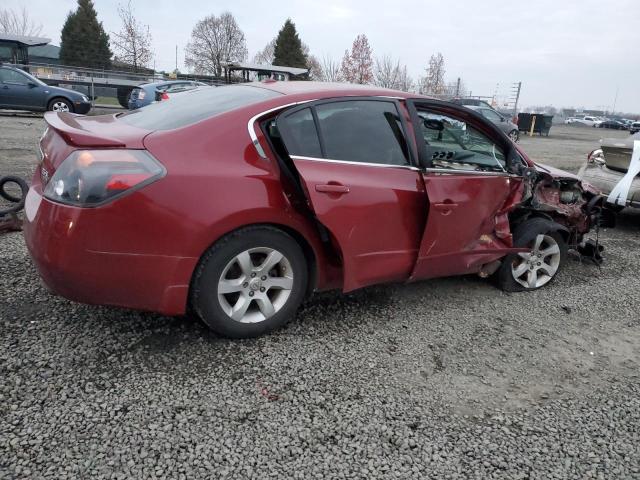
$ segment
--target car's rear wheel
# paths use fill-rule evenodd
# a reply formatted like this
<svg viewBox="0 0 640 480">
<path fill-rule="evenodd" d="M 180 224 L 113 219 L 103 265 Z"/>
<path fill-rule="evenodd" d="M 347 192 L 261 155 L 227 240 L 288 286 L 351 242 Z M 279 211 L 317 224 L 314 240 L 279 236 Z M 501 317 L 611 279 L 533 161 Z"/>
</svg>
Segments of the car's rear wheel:
<svg viewBox="0 0 640 480">
<path fill-rule="evenodd" d="M 519 131 L 515 129 L 508 133 L 509 138 L 515 143 L 519 140 Z"/>
<path fill-rule="evenodd" d="M 498 272 L 498 282 L 503 290 L 512 292 L 538 289 L 550 283 L 557 275 L 565 261 L 567 252 L 567 245 L 562 235 L 553 227 L 553 223 L 538 218 L 522 224 L 514 233 L 514 246 L 528 248 L 530 251 L 508 255 L 504 260 Z"/>
<path fill-rule="evenodd" d="M 307 267 L 304 253 L 296 241 L 283 231 L 270 227 L 248 227 L 228 235 L 215 244 L 205 255 L 197 269 L 192 287 L 192 306 L 205 323 L 218 334 L 233 338 L 246 338 L 258 336 L 280 327 L 293 317 L 305 295 L 308 279 Z"/>
<path fill-rule="evenodd" d="M 74 112 L 72 103 L 66 99 L 62 98 L 55 98 L 50 101 L 47 109 L 50 111 L 59 112 Z"/>
</svg>

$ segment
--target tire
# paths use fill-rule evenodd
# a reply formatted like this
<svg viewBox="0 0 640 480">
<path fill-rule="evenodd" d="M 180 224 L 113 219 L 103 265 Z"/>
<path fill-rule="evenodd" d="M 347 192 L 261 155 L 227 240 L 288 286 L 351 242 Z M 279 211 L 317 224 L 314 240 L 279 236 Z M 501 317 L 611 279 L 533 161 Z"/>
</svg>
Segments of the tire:
<svg viewBox="0 0 640 480">
<path fill-rule="evenodd" d="M 519 138 L 519 131 L 515 129 L 508 133 L 509 138 L 515 143 L 518 142 Z"/>
<path fill-rule="evenodd" d="M 298 243 L 289 235 L 273 227 L 262 226 L 243 228 L 224 237 L 213 245 L 204 256 L 196 269 L 192 283 L 191 306 L 208 327 L 220 335 L 232 338 L 251 338 L 270 332 L 285 325 L 295 314 L 305 296 L 308 282 L 308 270 L 304 254 Z"/>
<path fill-rule="evenodd" d="M 514 247 L 531 247 L 531 252 L 512 254 L 505 257 L 500 268 L 497 273 L 497 278 L 499 285 L 504 291 L 513 292 L 535 290 L 551 283 L 563 266 L 567 255 L 567 245 L 560 231 L 563 227 L 546 219 L 534 218 L 520 225 L 514 232 Z M 538 254 L 541 252 L 550 252 L 546 256 Z"/>
<path fill-rule="evenodd" d="M 73 113 L 74 109 L 72 103 L 68 100 L 64 98 L 60 97 L 56 97 L 50 101 L 47 107 L 47 111 L 65 112 L 69 112 Z"/>
<path fill-rule="evenodd" d="M 117 91 L 117 96 L 118 102 L 123 108 L 127 109 L 129 108 L 128 103 L 132 90 L 132 88 L 118 88 Z"/>
</svg>

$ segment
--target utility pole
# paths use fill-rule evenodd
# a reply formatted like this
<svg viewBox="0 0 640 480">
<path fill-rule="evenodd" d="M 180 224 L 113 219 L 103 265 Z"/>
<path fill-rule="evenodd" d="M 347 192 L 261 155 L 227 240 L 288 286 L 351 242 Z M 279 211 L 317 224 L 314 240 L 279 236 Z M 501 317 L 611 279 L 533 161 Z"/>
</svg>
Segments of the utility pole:
<svg viewBox="0 0 640 480">
<path fill-rule="evenodd" d="M 522 83 L 521 81 L 512 85 L 512 93 L 515 93 L 514 112 L 514 116 L 517 115 L 517 110 L 521 89 Z"/>
<path fill-rule="evenodd" d="M 616 113 L 615 112 L 617 101 L 619 90 L 619 86 L 617 86 L 616 89 L 615 97 L 614 99 L 612 111 L 611 113 L 612 115 Z"/>
<path fill-rule="evenodd" d="M 461 78 L 459 77 L 458 76 L 457 80 L 455 96 L 459 98 L 460 92 Z"/>
<path fill-rule="evenodd" d="M 178 69 L 178 46 L 176 43 L 175 54 L 175 71 L 177 75 Z"/>
</svg>

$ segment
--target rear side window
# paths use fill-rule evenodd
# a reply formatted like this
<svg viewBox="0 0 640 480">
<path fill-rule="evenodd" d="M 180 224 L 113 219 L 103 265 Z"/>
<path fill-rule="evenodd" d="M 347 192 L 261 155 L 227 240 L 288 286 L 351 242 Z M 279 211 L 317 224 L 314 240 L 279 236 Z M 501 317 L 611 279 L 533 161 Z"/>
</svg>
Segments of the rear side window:
<svg viewBox="0 0 640 480">
<path fill-rule="evenodd" d="M 0 68 L 0 82 L 12 83 L 19 84 L 28 84 L 28 78 L 24 75 L 20 73 L 13 70 Z"/>
<path fill-rule="evenodd" d="M 324 143 L 326 159 L 330 159 L 357 162 L 396 165 L 409 165 L 408 150 L 401 124 L 400 118 L 394 103 L 384 101 L 354 100 L 317 105 L 316 110 L 320 129 Z"/>
<path fill-rule="evenodd" d="M 149 130 L 169 130 L 183 127 L 214 116 L 280 96 L 280 93 L 262 88 L 245 85 L 231 85 L 219 87 L 203 87 L 199 89 L 182 93 L 166 101 L 155 103 L 140 109 L 125 113 L 119 116 L 121 120 L 130 125 Z"/>
<path fill-rule="evenodd" d="M 290 140 L 287 144 L 287 148 L 290 155 L 311 157 L 316 158 L 322 158 L 322 153 L 313 116 L 310 108 L 306 108 L 284 116 L 285 128 L 292 133 L 288 136 Z"/>
</svg>

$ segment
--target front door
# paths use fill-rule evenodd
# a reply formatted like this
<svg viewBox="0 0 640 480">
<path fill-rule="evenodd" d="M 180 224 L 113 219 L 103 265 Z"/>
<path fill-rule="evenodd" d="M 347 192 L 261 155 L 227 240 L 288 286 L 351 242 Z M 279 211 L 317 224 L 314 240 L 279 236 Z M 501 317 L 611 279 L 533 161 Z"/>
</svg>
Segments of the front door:
<svg viewBox="0 0 640 480">
<path fill-rule="evenodd" d="M 341 252 L 344 275 L 344 292 L 376 283 L 408 279 L 415 265 L 426 218 L 427 201 L 422 178 L 406 140 L 406 122 L 395 100 L 376 98 L 352 98 L 314 102 L 281 113 L 276 120 L 277 129 L 305 187 L 309 203 L 317 218 L 329 231 Z"/>
<path fill-rule="evenodd" d="M 412 115 L 429 203 L 429 213 L 416 264 L 411 279 L 417 279 L 478 272 L 482 266 L 502 257 L 512 245 L 507 212 L 522 196 L 522 177 L 510 173 L 511 166 L 507 160 L 512 149 L 510 140 L 480 116 L 466 109 L 441 102 L 430 102 L 408 101 Z"/>
</svg>

